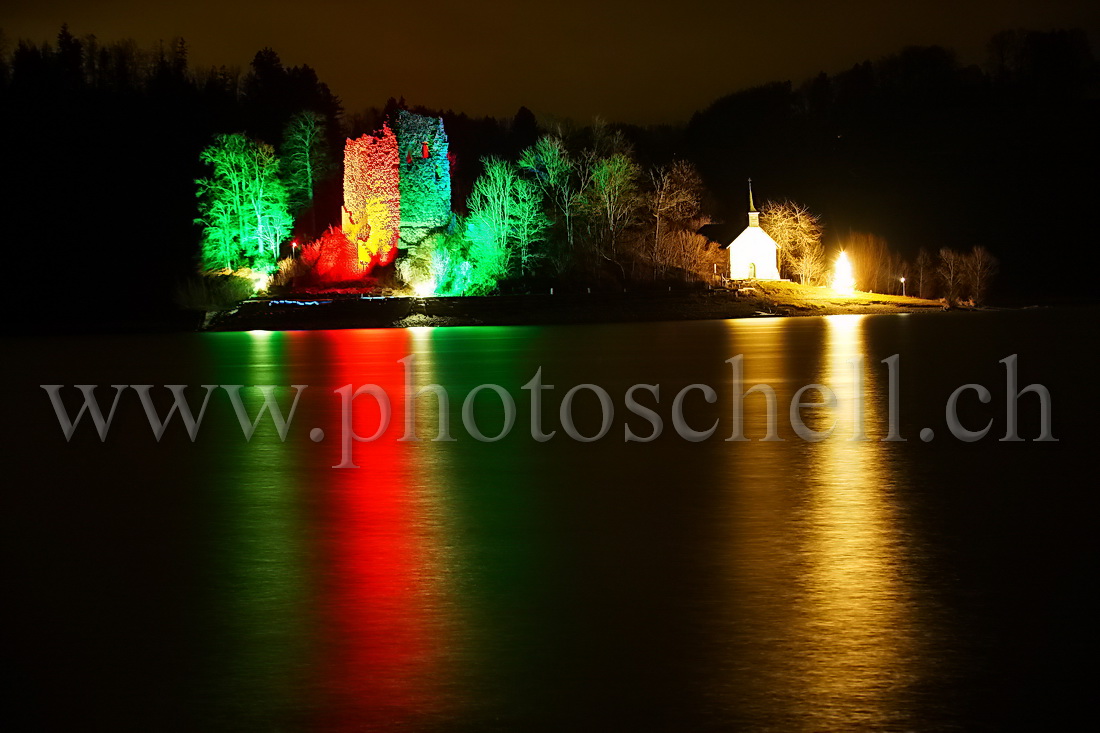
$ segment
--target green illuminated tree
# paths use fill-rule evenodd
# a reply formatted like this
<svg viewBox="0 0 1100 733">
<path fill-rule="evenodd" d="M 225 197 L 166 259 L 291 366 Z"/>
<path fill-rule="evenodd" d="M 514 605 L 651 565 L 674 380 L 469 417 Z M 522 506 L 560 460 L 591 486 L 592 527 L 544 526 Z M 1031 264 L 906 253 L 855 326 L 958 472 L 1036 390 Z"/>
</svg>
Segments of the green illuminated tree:
<svg viewBox="0 0 1100 733">
<path fill-rule="evenodd" d="M 560 137 L 547 135 L 541 138 L 532 146 L 523 152 L 518 164 L 521 169 L 529 173 L 562 222 L 565 232 L 567 245 L 571 250 L 574 246 L 574 217 L 582 188 L 581 183 L 578 178 L 577 163 L 570 154 Z"/>
<path fill-rule="evenodd" d="M 517 168 L 509 162 L 494 158 L 485 158 L 484 162 L 485 170 L 475 183 L 468 203 L 470 214 L 467 224 L 467 237 L 470 243 L 470 262 L 478 273 L 478 280 L 485 283 L 494 282 L 511 274 L 527 274 L 541 255 L 538 245 L 544 242 L 550 221 L 543 210 L 543 195 L 537 184 L 520 176 Z"/>
<path fill-rule="evenodd" d="M 275 269 L 280 245 L 290 233 L 292 226 L 286 190 L 278 177 L 279 163 L 272 146 L 254 141 L 240 134 L 218 136 L 214 144 L 202 152 L 199 159 L 213 168 L 211 177 L 196 180 L 200 216 L 196 221 L 204 225 L 202 256 L 204 269 L 235 269 L 246 266 L 269 273 Z"/>
<path fill-rule="evenodd" d="M 332 167 L 325 144 L 325 118 L 317 112 L 306 110 L 293 116 L 284 130 L 280 164 L 283 182 L 287 192 L 291 213 L 297 217 L 304 211 L 309 211 L 311 219 L 311 234 L 316 227 L 312 207 L 318 182 L 327 176 Z"/>
<path fill-rule="evenodd" d="M 529 275 L 542 257 L 540 246 L 545 241 L 550 222 L 544 210 L 544 198 L 541 190 L 533 181 L 517 176 L 511 195 L 511 235 L 515 244 L 515 249 L 520 275 Z"/>
<path fill-rule="evenodd" d="M 468 202 L 470 213 L 467 223 L 467 236 L 470 243 L 470 262 L 477 273 L 476 280 L 481 286 L 478 290 L 490 290 L 496 282 L 506 276 L 511 255 L 511 205 L 514 188 L 518 179 L 513 168 L 506 161 L 487 157 L 484 161 L 484 173 L 476 180 Z"/>
<path fill-rule="evenodd" d="M 622 266 L 619 260 L 619 244 L 624 231 L 637 221 L 642 198 L 639 187 L 640 169 L 627 153 L 618 152 L 606 157 L 598 157 L 591 153 L 588 163 L 587 183 L 582 204 L 594 236 L 595 251 L 598 256 Z"/>
<path fill-rule="evenodd" d="M 480 273 L 471 265 L 470 246 L 464 220 L 457 216 L 451 228 L 431 233 L 420 242 L 410 247 L 405 255 L 398 259 L 396 266 L 399 276 L 420 296 L 437 295 L 444 296 L 472 294 L 491 290 L 496 281 L 492 279 L 478 280 Z"/>
</svg>

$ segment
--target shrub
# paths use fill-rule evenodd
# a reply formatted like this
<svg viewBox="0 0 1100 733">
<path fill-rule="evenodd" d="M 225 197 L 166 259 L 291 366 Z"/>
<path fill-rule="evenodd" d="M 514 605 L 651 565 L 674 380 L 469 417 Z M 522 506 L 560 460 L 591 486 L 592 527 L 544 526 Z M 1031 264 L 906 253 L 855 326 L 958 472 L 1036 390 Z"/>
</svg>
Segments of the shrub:
<svg viewBox="0 0 1100 733">
<path fill-rule="evenodd" d="M 361 284 L 373 266 L 360 263 L 356 244 L 350 240 L 339 227 L 329 227 L 320 238 L 303 246 L 296 257 L 281 260 L 273 280 L 273 286 L 296 288 L 330 286 L 355 283 Z"/>
<path fill-rule="evenodd" d="M 240 302 L 252 296 L 254 292 L 252 279 L 225 271 L 215 273 L 209 273 L 193 276 L 179 283 L 176 288 L 175 302 L 184 309 L 202 311 L 221 311 L 230 309 Z"/>
</svg>

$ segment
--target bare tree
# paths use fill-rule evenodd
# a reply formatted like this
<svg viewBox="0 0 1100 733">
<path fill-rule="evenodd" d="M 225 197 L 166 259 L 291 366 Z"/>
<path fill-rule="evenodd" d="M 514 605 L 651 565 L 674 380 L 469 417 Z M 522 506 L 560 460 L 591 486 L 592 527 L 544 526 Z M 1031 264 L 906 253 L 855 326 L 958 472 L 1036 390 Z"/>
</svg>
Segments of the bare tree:
<svg viewBox="0 0 1100 733">
<path fill-rule="evenodd" d="M 313 206 L 318 182 L 328 174 L 332 166 L 324 144 L 325 118 L 317 112 L 307 110 L 293 116 L 284 130 L 280 164 L 282 179 L 290 200 L 291 211 L 295 216 L 308 209 L 310 217 L 310 235 L 316 234 L 316 215 Z"/>
<path fill-rule="evenodd" d="M 885 285 L 884 291 L 893 294 L 900 294 L 901 288 L 900 278 L 904 275 L 905 269 L 905 263 L 900 254 L 888 250 L 885 260 L 882 275 L 883 284 Z"/>
<path fill-rule="evenodd" d="M 640 175 L 640 168 L 626 153 L 618 153 L 602 158 L 590 153 L 587 161 L 588 179 L 582 204 L 594 232 L 597 255 L 622 267 L 619 261 L 618 245 L 625 229 L 636 222 L 641 198 L 638 186 Z"/>
<path fill-rule="evenodd" d="M 820 284 L 825 278 L 827 271 L 827 266 L 823 247 L 819 240 L 807 243 L 797 252 L 794 265 L 794 272 L 799 277 L 802 284 Z"/>
<path fill-rule="evenodd" d="M 577 163 L 567 149 L 561 137 L 547 135 L 539 139 L 534 145 L 523 152 L 518 163 L 519 168 L 530 174 L 558 215 L 566 231 L 566 240 L 570 249 L 574 248 L 574 217 L 583 186 L 579 176 Z"/>
<path fill-rule="evenodd" d="M 549 222 L 543 210 L 542 192 L 536 184 L 520 175 L 514 164 L 495 158 L 483 158 L 484 172 L 475 182 L 469 201 L 470 215 L 467 221 L 467 237 L 470 243 L 471 260 L 476 264 L 488 288 L 509 274 L 527 274 L 542 253 L 537 245 L 544 241 Z"/>
<path fill-rule="evenodd" d="M 590 152 L 600 158 L 610 158 L 617 154 L 621 154 L 633 159 L 633 147 L 627 140 L 621 129 L 615 129 L 602 117 L 596 116 L 588 130 L 590 141 Z"/>
<path fill-rule="evenodd" d="M 512 223 L 512 233 L 515 243 L 520 275 L 529 275 L 543 255 L 541 244 L 545 241 L 550 222 L 543 209 L 543 192 L 533 181 L 517 176 L 514 183 L 511 205 Z"/>
<path fill-rule="evenodd" d="M 976 305 L 984 304 L 990 281 L 996 272 L 998 262 L 985 247 L 979 245 L 972 248 L 971 252 L 963 256 L 964 260 L 965 279 L 970 291 L 970 297 Z"/>
<path fill-rule="evenodd" d="M 646 198 L 646 206 L 654 221 L 654 231 L 650 256 L 654 267 L 654 280 L 659 269 L 672 265 L 683 266 L 683 262 L 673 263 L 673 259 L 684 260 L 670 255 L 686 252 L 685 239 L 680 231 L 670 232 L 668 226 L 692 220 L 698 216 L 700 210 L 703 186 L 702 181 L 693 165 L 684 161 L 676 161 L 670 166 L 660 166 L 650 170 L 652 190 Z M 669 248 L 667 240 L 675 239 L 676 246 Z"/>
<path fill-rule="evenodd" d="M 939 253 L 939 261 L 937 271 L 948 304 L 952 305 L 958 302 L 960 287 L 963 283 L 964 275 L 964 266 L 963 257 L 957 252 L 948 248 L 942 248 Z"/>
<path fill-rule="evenodd" d="M 918 292 L 918 297 L 923 298 L 927 297 L 927 290 L 926 285 L 930 285 L 934 273 L 932 257 L 926 249 L 922 247 L 919 251 L 916 261 L 916 268 Z"/>
<path fill-rule="evenodd" d="M 819 217 L 811 212 L 804 205 L 789 201 L 780 203 L 769 201 L 761 209 L 761 226 L 779 246 L 780 268 L 788 270 L 798 277 L 802 284 L 813 284 L 822 278 L 825 272 L 825 258 L 821 242 L 822 228 Z"/>
<path fill-rule="evenodd" d="M 886 240 L 873 234 L 858 232 L 850 232 L 844 249 L 849 253 L 857 288 L 862 291 L 883 293 L 889 284 L 887 279 L 892 271 L 891 256 Z"/>
<path fill-rule="evenodd" d="M 720 248 L 698 233 L 699 228 L 710 222 L 710 218 L 700 215 L 689 219 L 671 220 L 663 228 L 655 267 L 663 268 L 667 276 L 672 269 L 683 276 L 702 281 L 709 280 L 718 272 L 725 274 L 728 263 L 728 252 Z M 647 254 L 652 244 L 647 233 L 645 237 Z"/>
<path fill-rule="evenodd" d="M 201 153 L 200 160 L 212 167 L 212 176 L 196 180 L 200 218 L 195 222 L 205 225 L 202 255 L 205 269 L 236 268 L 243 263 L 252 268 L 269 272 L 275 269 L 280 245 L 292 229 L 293 221 L 288 211 L 287 192 L 277 176 L 279 163 L 273 148 L 265 143 L 255 141 L 242 134 L 219 135 L 212 145 Z"/>
</svg>

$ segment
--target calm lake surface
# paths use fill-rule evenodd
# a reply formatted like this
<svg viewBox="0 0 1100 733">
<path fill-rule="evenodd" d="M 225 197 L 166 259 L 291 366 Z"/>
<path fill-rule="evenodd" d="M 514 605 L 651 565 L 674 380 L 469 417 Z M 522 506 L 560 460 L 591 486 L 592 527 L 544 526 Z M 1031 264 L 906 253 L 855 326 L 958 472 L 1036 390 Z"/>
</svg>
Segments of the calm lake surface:
<svg viewBox="0 0 1100 733">
<path fill-rule="evenodd" d="M 8 339 L 4 501 L 6 664 L 11 674 L 5 729 L 319 731 L 580 730 L 963 730 L 1066 724 L 1091 711 L 1096 679 L 1095 367 L 1088 358 L 1100 311 L 1036 311 L 567 326 Z M 286 414 L 296 385 L 305 385 L 284 443 L 267 415 L 247 441 L 225 390 L 215 390 L 194 443 L 177 416 L 157 442 L 136 391 L 124 390 L 105 442 L 86 416 L 67 442 L 43 384 L 58 384 L 70 417 L 82 402 L 74 384 L 94 384 L 106 413 L 117 384 L 148 385 L 162 417 L 172 400 L 164 385 L 183 384 L 197 413 L 205 385 L 238 385 L 252 417 L 262 401 L 253 385 L 271 385 Z M 567 435 L 558 410 L 568 389 L 582 383 L 605 389 L 614 413 L 605 437 L 584 443 Z M 463 422 L 463 401 L 480 384 L 500 385 L 516 403 L 514 427 L 498 442 L 477 441 Z M 1018 353 L 1019 388 L 1039 382 L 1051 392 L 1053 442 L 1040 442 L 1039 398 L 1019 398 L 1020 442 L 1006 442 L 1006 357 Z M 352 445 L 355 468 L 341 468 L 343 428 L 369 437 L 381 423 L 375 398 L 361 396 L 344 422 L 338 387 L 376 384 L 389 397 L 393 422 L 377 440 Z M 415 355 L 414 385 L 446 388 L 451 441 L 435 441 L 439 413 L 430 394 L 415 401 L 417 441 L 406 441 L 403 359 Z M 744 386 L 765 383 L 776 392 L 778 441 L 767 441 L 767 397 L 752 393 L 743 400 L 744 442 L 726 441 L 734 433 L 732 357 L 743 354 Z M 820 443 L 799 438 L 789 416 L 792 395 L 809 383 L 828 385 L 839 402 L 801 410 L 807 428 L 836 431 Z M 986 438 L 966 443 L 949 433 L 944 411 L 953 390 L 971 382 L 989 388 L 988 405 L 970 390 L 957 400 L 960 422 L 971 431 L 993 422 Z M 486 388 L 469 404 L 476 431 L 495 437 L 505 424 L 502 397 Z M 597 436 L 604 420 L 597 393 L 583 388 L 571 400 L 574 433 Z M 696 388 L 680 404 L 690 430 L 717 429 L 709 439 L 688 441 L 673 429 L 673 398 L 692 383 L 714 388 L 713 404 Z M 632 398 L 659 415 L 664 431 L 652 442 L 624 442 L 624 430 L 650 437 L 652 421 L 627 409 L 626 393 L 640 383 Z M 533 439 L 530 380 L 541 367 L 542 390 L 544 443 Z M 898 355 L 897 441 L 886 441 L 891 419 L 887 357 Z"/>
</svg>

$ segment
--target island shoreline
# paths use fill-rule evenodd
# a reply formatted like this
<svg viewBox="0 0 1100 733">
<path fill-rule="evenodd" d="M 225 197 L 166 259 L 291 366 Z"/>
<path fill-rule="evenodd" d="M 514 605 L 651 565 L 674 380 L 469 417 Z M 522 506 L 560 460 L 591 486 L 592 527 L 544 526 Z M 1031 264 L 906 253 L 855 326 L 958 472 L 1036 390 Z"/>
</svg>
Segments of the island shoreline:
<svg viewBox="0 0 1100 733">
<path fill-rule="evenodd" d="M 856 314 L 887 314 L 944 312 L 946 306 L 938 301 L 867 293 L 839 294 L 826 288 L 809 288 L 787 283 L 753 287 L 748 294 L 726 289 L 668 292 L 578 293 L 504 295 L 464 297 L 380 297 L 345 293 L 284 295 L 250 299 L 231 312 L 212 315 L 204 331 L 296 330 L 476 326 L 557 325 L 706 320 Z"/>
</svg>

